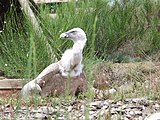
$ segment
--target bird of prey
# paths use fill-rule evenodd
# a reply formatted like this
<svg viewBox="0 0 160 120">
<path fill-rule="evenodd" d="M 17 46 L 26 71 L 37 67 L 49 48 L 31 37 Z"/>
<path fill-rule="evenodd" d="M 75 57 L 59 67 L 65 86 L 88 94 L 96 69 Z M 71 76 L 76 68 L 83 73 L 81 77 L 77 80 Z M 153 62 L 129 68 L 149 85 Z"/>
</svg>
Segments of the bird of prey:
<svg viewBox="0 0 160 120">
<path fill-rule="evenodd" d="M 30 95 L 33 93 L 35 93 L 40 94 L 42 91 L 41 85 L 45 84 L 48 80 L 49 82 L 53 76 L 60 73 L 63 76 L 68 77 L 68 76 L 72 77 L 76 77 L 80 75 L 82 73 L 83 65 L 81 64 L 82 60 L 82 55 L 83 49 L 85 45 L 87 40 L 85 32 L 80 28 L 74 28 L 70 30 L 61 34 L 60 37 L 62 39 L 71 39 L 74 43 L 73 47 L 69 49 L 67 49 L 64 53 L 61 58 L 61 60 L 56 63 L 53 63 L 48 66 L 33 80 L 29 82 L 22 88 L 21 93 L 22 98 L 26 98 L 26 96 Z"/>
<path fill-rule="evenodd" d="M 69 76 L 70 74 L 70 77 L 74 77 L 78 76 L 82 73 L 83 65 L 81 64 L 83 56 L 82 55 L 83 49 L 86 43 L 87 39 L 85 32 L 80 28 L 74 28 L 70 30 L 61 34 L 60 37 L 62 39 L 68 39 L 72 40 L 74 44 L 72 48 L 66 50 L 62 56 L 60 62 L 60 71 L 63 77 L 64 76 Z"/>
</svg>

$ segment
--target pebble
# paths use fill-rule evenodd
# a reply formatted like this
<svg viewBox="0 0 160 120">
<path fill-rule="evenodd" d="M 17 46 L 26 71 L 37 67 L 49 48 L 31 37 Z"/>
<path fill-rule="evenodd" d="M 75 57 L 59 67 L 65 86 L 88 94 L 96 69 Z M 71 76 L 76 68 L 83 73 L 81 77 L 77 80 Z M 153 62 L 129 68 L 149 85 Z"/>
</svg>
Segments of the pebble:
<svg viewBox="0 0 160 120">
<path fill-rule="evenodd" d="M 48 118 L 46 114 L 40 113 L 36 113 L 34 116 L 35 119 L 47 119 Z"/>
<path fill-rule="evenodd" d="M 154 113 L 147 117 L 145 120 L 160 120 L 160 112 L 156 112 L 158 113 Z"/>
<path fill-rule="evenodd" d="M 138 110 L 134 111 L 136 115 L 142 115 L 142 112 Z"/>
<path fill-rule="evenodd" d="M 159 109 L 160 107 L 160 105 L 156 103 L 153 107 L 157 109 Z"/>
<path fill-rule="evenodd" d="M 129 113 L 131 116 L 135 116 L 136 115 L 134 111 L 130 111 Z"/>
<path fill-rule="evenodd" d="M 67 111 L 69 112 L 73 110 L 71 109 L 74 107 L 70 106 L 69 106 Z"/>
<path fill-rule="evenodd" d="M 115 94 L 113 93 L 117 92 L 117 90 L 113 88 L 111 89 L 110 89 L 107 91 L 111 94 Z"/>
<path fill-rule="evenodd" d="M 93 111 L 89 111 L 89 114 L 92 115 L 96 112 Z"/>
<path fill-rule="evenodd" d="M 0 109 L 4 109 L 0 111 L 0 116 L 4 116 L 4 119 L 12 119 L 10 114 L 17 115 L 16 118 L 20 120 L 30 119 L 31 120 L 38 119 L 65 120 L 69 119 L 78 120 L 83 120 L 87 119 L 91 120 L 102 119 L 102 120 L 106 118 L 113 120 L 157 120 L 160 118 L 160 103 L 147 100 L 146 98 L 134 98 L 132 99 L 128 99 L 121 101 L 122 100 L 117 101 L 109 100 L 94 100 L 90 102 L 83 100 L 77 102 L 69 101 L 62 101 L 61 105 L 52 106 L 52 105 L 48 106 L 44 106 L 30 107 L 22 107 L 16 110 L 12 110 L 13 106 L 8 104 L 4 105 L 0 105 Z M 88 111 L 88 118 L 86 118 L 86 114 Z M 158 119 L 151 119 L 157 117 Z M 148 105 L 145 104 L 147 103 Z M 87 109 L 85 108 L 88 107 Z"/>
</svg>

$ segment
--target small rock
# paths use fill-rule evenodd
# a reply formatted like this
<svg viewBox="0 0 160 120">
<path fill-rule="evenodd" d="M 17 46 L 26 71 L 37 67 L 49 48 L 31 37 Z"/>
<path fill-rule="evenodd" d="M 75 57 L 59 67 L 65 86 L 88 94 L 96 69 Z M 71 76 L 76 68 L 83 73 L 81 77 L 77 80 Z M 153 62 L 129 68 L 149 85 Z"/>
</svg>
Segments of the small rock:
<svg viewBox="0 0 160 120">
<path fill-rule="evenodd" d="M 135 103 L 142 105 L 146 104 L 147 101 L 149 101 L 145 98 L 134 98 L 133 97 L 132 102 Z"/>
<path fill-rule="evenodd" d="M 128 104 L 123 104 L 121 108 L 124 109 L 126 109 L 128 106 Z"/>
<path fill-rule="evenodd" d="M 58 117 L 58 120 L 66 120 L 66 118 L 62 117 Z"/>
<path fill-rule="evenodd" d="M 81 116 L 80 119 L 81 120 L 85 120 L 85 116 Z"/>
<path fill-rule="evenodd" d="M 143 120 L 160 120 L 160 112 L 156 113 L 154 113 L 148 117 Z"/>
<path fill-rule="evenodd" d="M 30 112 L 35 113 L 42 113 L 42 110 L 40 109 L 36 109 L 38 110 L 34 109 Z"/>
<path fill-rule="evenodd" d="M 142 116 L 140 116 L 139 115 L 138 120 L 144 120 Z"/>
<path fill-rule="evenodd" d="M 89 114 L 92 115 L 96 112 L 93 111 L 89 111 Z"/>
<path fill-rule="evenodd" d="M 117 113 L 124 114 L 125 110 L 122 110 L 122 109 L 118 107 L 119 108 L 111 108 L 111 114 L 116 114 Z"/>
<path fill-rule="evenodd" d="M 71 111 L 73 107 L 71 106 L 69 106 L 67 111 L 70 112 Z"/>
<path fill-rule="evenodd" d="M 124 120 L 131 120 L 129 118 L 125 117 L 124 116 Z"/>
<path fill-rule="evenodd" d="M 46 114 L 40 113 L 36 113 L 34 116 L 35 119 L 47 119 L 48 118 Z"/>
<path fill-rule="evenodd" d="M 4 108 L 5 107 L 6 108 L 10 107 L 10 104 L 5 104 Z"/>
<path fill-rule="evenodd" d="M 94 119 L 95 116 L 93 115 L 91 115 L 90 114 L 89 119 L 90 120 Z"/>
<path fill-rule="evenodd" d="M 90 106 L 96 106 L 97 107 L 98 106 L 99 107 L 101 102 L 103 101 L 94 101 L 96 102 L 92 102 L 91 101 Z"/>
<path fill-rule="evenodd" d="M 117 104 L 117 106 L 122 106 L 122 101 L 118 101 Z"/>
<path fill-rule="evenodd" d="M 20 110 L 16 110 L 16 112 L 23 114 L 26 114 L 24 113 L 28 112 L 28 110 L 18 109 Z"/>
<path fill-rule="evenodd" d="M 135 112 L 135 115 L 142 115 L 142 112 L 138 110 L 133 111 Z"/>
<path fill-rule="evenodd" d="M 160 105 L 156 103 L 153 107 L 154 108 L 159 109 L 160 107 Z"/>
<path fill-rule="evenodd" d="M 113 88 L 111 89 L 110 89 L 107 91 L 111 94 L 115 94 L 113 93 L 117 92 L 117 90 Z"/>
<path fill-rule="evenodd" d="M 131 115 L 127 113 L 125 116 L 125 118 L 131 119 L 133 117 Z"/>
<path fill-rule="evenodd" d="M 103 109 L 108 109 L 110 107 L 106 105 L 101 108 Z"/>
<path fill-rule="evenodd" d="M 136 109 L 141 110 L 141 111 L 145 109 L 145 107 L 144 106 L 140 106 L 136 105 L 138 106 L 128 106 L 128 108 L 132 109 Z"/>
<path fill-rule="evenodd" d="M 82 104 L 80 108 L 81 110 L 79 111 L 84 111 L 85 106 L 83 105 Z"/>
<path fill-rule="evenodd" d="M 130 111 L 129 113 L 131 116 L 135 116 L 136 115 L 134 111 Z"/>
</svg>

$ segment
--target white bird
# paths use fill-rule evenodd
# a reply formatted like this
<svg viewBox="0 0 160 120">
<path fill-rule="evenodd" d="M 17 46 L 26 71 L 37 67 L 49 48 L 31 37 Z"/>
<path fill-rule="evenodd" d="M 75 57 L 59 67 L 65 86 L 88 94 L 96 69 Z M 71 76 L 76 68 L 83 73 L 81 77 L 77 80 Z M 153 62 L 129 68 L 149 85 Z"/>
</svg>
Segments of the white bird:
<svg viewBox="0 0 160 120">
<path fill-rule="evenodd" d="M 60 37 L 62 39 L 70 39 L 72 40 L 74 44 L 72 48 L 66 50 L 62 56 L 62 57 L 60 61 L 60 69 L 62 76 L 69 76 L 70 74 L 70 77 L 74 77 L 78 76 L 82 73 L 83 65 L 81 64 L 83 56 L 82 55 L 83 49 L 86 43 L 87 39 L 85 32 L 80 28 L 74 28 L 70 30 L 61 34 Z"/>
<path fill-rule="evenodd" d="M 21 93 L 22 98 L 26 98 L 27 96 L 33 94 L 31 93 L 36 93 L 40 94 L 42 90 L 40 86 L 41 83 L 45 84 L 46 81 L 50 79 L 51 76 L 56 75 L 60 70 L 61 75 L 67 77 L 70 75 L 70 77 L 74 77 L 79 76 L 82 72 L 83 66 L 81 62 L 83 57 L 82 55 L 83 49 L 85 45 L 87 40 L 85 32 L 80 28 L 74 28 L 70 30 L 61 34 L 60 37 L 62 39 L 71 39 L 74 43 L 73 47 L 69 49 L 66 50 L 62 56 L 61 60 L 56 63 L 53 63 L 48 66 L 33 80 L 29 82 L 22 88 Z"/>
</svg>

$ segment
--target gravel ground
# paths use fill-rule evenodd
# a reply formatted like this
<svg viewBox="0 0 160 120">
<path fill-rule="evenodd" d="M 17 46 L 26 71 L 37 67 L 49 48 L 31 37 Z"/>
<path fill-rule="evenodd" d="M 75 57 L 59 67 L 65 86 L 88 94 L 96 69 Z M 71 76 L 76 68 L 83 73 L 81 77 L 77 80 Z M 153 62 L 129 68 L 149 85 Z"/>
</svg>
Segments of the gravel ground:
<svg viewBox="0 0 160 120">
<path fill-rule="evenodd" d="M 56 104 L 58 105 L 52 103 L 48 105 L 35 107 L 35 106 L 26 107 L 22 107 L 16 108 L 9 104 L 4 105 L 0 105 L 0 113 L 1 119 L 3 119 L 7 120 L 7 119 L 11 120 L 13 119 L 24 120 L 28 119 L 29 120 L 33 120 L 37 119 L 39 120 L 43 119 L 56 120 L 85 120 L 83 119 L 95 120 L 99 119 L 100 120 L 151 120 L 146 118 L 155 112 L 160 112 L 160 103 L 153 101 L 148 100 L 145 98 L 133 98 L 131 99 L 127 99 L 122 101 L 104 100 L 96 100 L 89 102 L 90 101 L 74 100 L 69 100 L 59 101 L 60 104 Z"/>
</svg>

